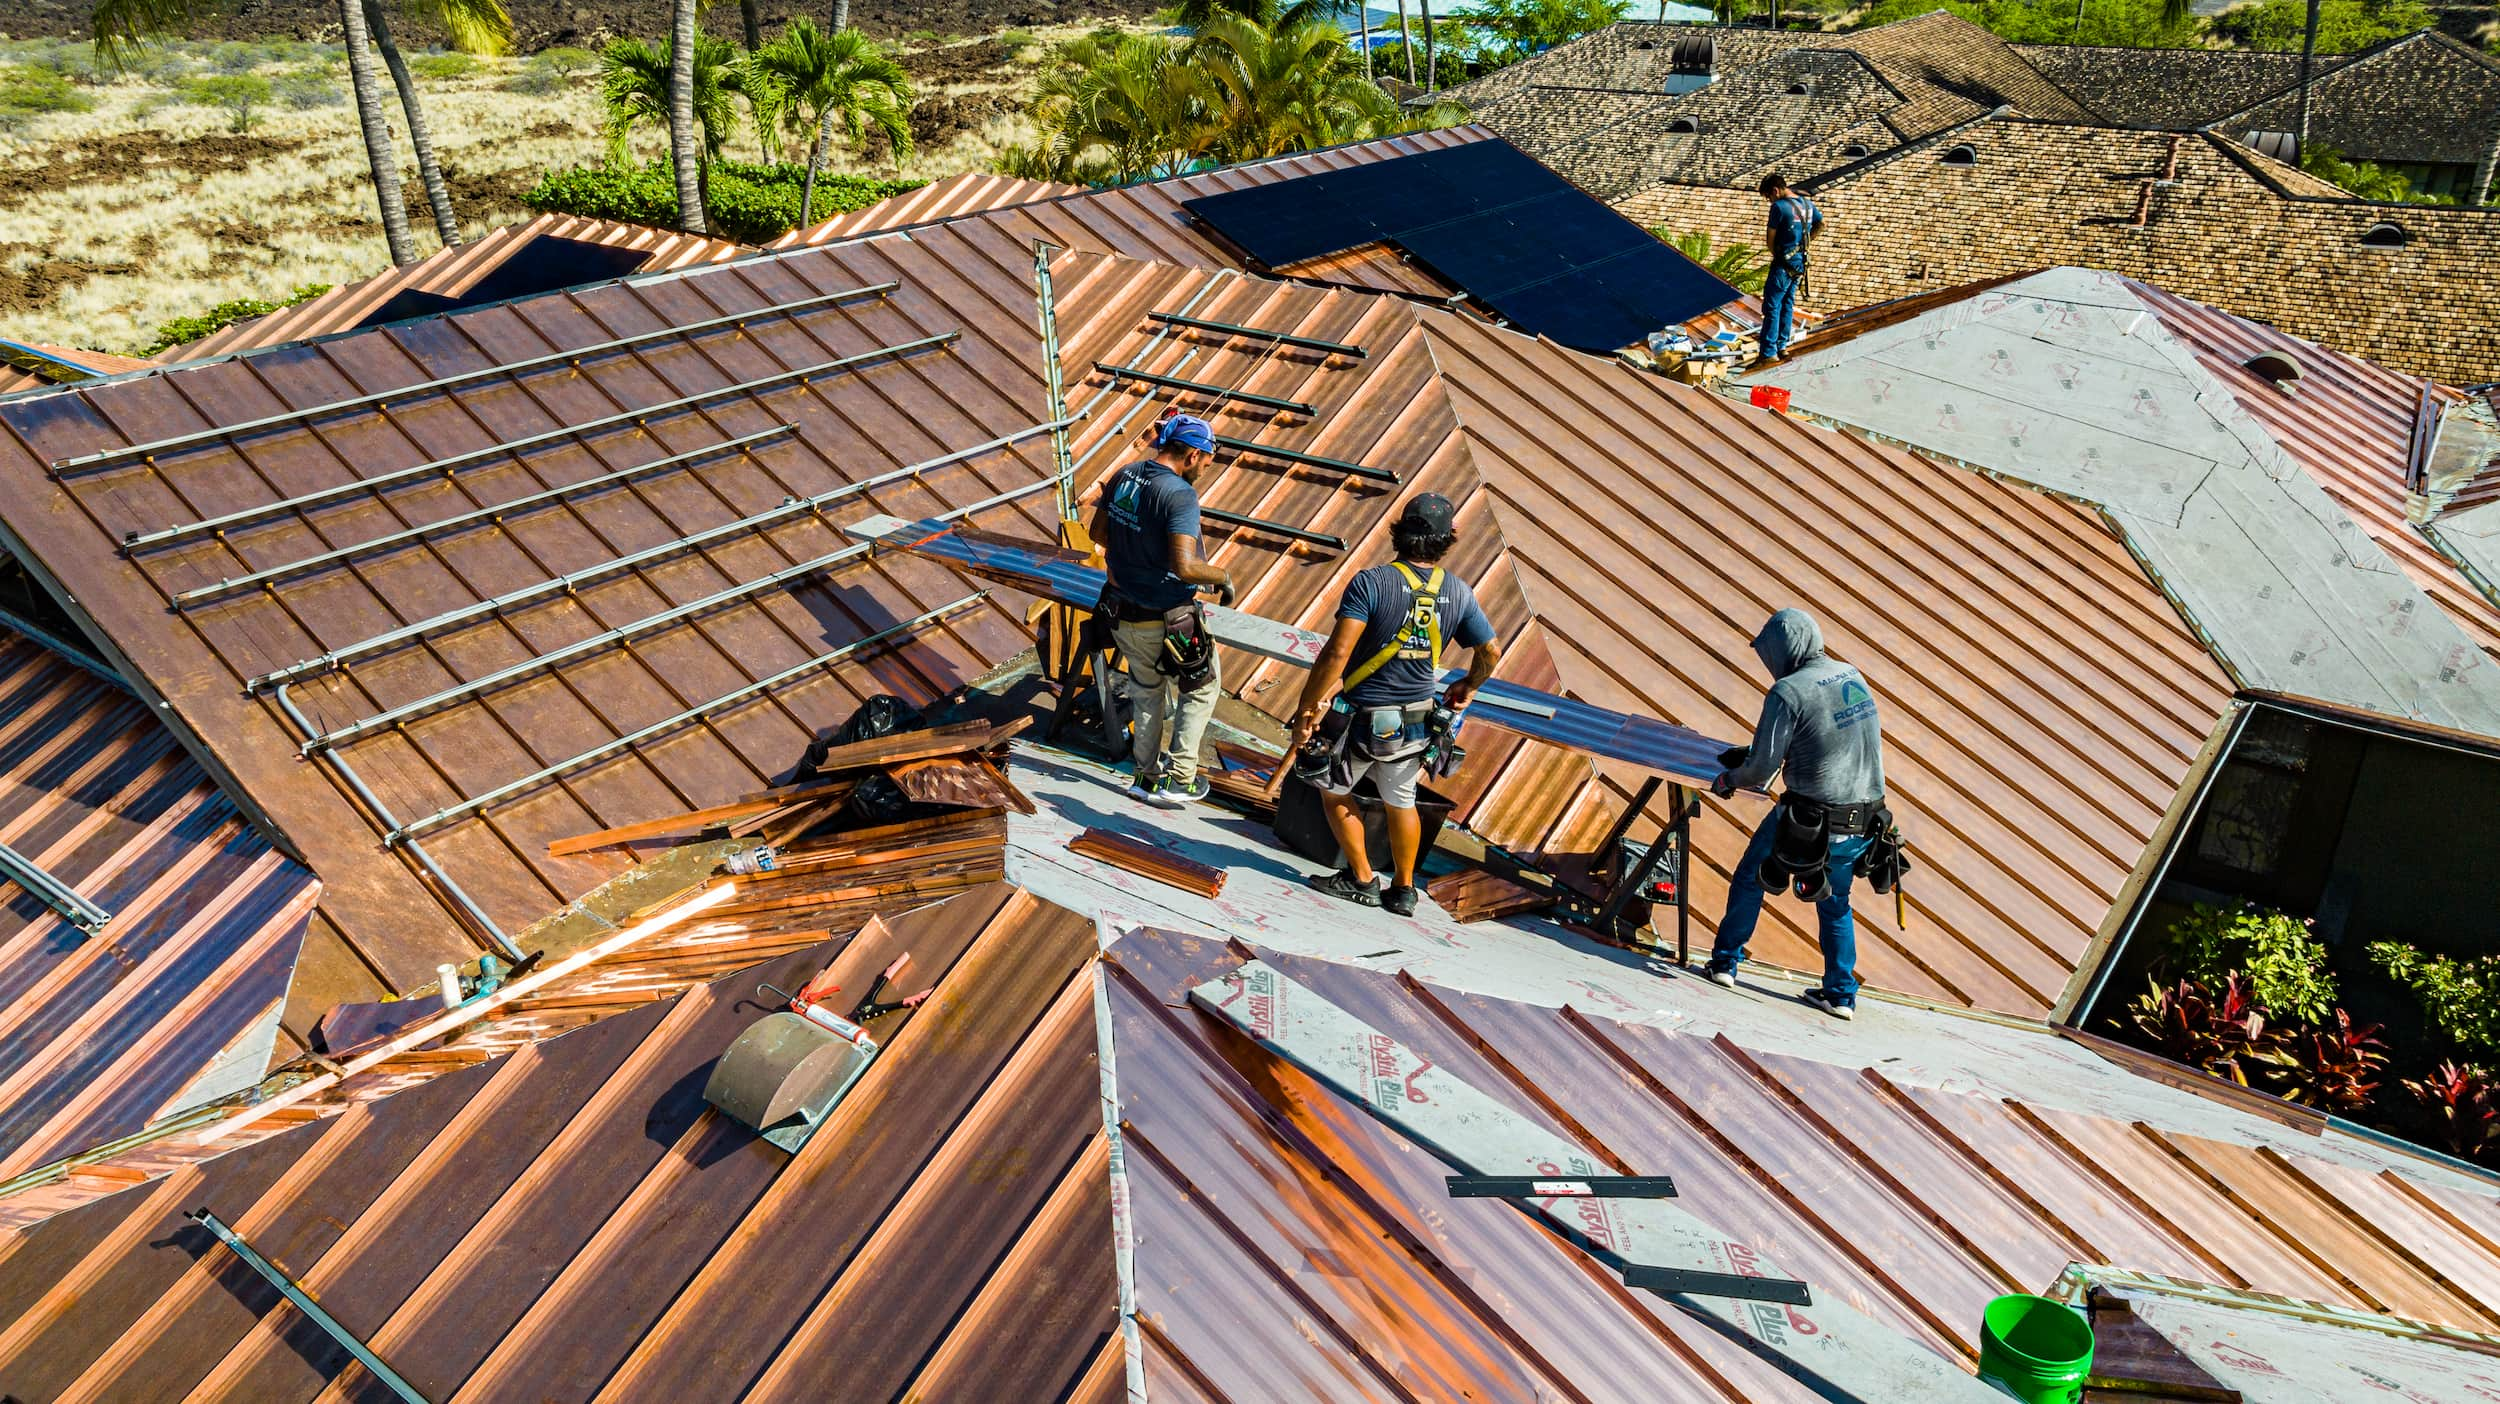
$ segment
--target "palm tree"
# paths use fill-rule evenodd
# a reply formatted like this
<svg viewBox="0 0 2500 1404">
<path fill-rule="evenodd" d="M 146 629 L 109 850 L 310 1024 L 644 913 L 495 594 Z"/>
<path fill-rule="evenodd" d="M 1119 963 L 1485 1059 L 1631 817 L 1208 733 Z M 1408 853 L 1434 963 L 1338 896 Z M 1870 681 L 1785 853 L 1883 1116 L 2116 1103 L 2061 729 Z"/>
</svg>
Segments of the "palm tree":
<svg viewBox="0 0 2500 1404">
<path fill-rule="evenodd" d="M 908 117 L 913 94 L 904 69 L 857 30 L 825 32 L 804 16 L 791 19 L 780 36 L 753 57 L 750 100 L 757 103 L 759 126 L 769 130 L 776 118 L 794 134 L 814 131 L 798 220 L 802 228 L 812 223 L 812 198 L 838 122 L 856 147 L 864 143 L 870 124 L 883 132 L 897 161 L 908 155 L 912 147 Z"/>
<path fill-rule="evenodd" d="M 406 120 L 418 170 L 439 239 L 447 248 L 461 243 L 457 220 L 412 76 L 396 44 L 385 11 L 378 0 L 362 0 L 367 27 L 395 87 Z M 495 55 L 508 53 L 512 42 L 511 21 L 500 0 L 411 0 L 411 10 L 442 28 L 454 48 L 464 53 Z"/>
<path fill-rule="evenodd" d="M 1678 234 L 1661 225 L 1648 230 L 1652 235 L 1675 248 L 1686 257 L 1742 292 L 1759 293 L 1764 286 L 1768 272 L 1767 254 L 1761 249 L 1741 242 L 1717 247 L 1706 231 L 1694 230 Z"/>
<path fill-rule="evenodd" d="M 1424 36 L 1424 54 L 1425 84 L 1427 92 L 1437 91 L 1437 71 L 1435 63 L 1434 34 L 1433 23 L 1429 0 L 1419 0 Z"/>
<path fill-rule="evenodd" d="M 1399 41 L 1405 60 L 1407 83 L 1414 85 L 1416 77 L 1412 38 L 1408 25 L 1407 0 L 1398 0 L 1399 26 Z"/>
<path fill-rule="evenodd" d="M 742 29 L 745 49 L 750 53 L 758 52 L 763 44 L 759 0 L 740 0 Z"/>
<path fill-rule="evenodd" d="M 1279 31 L 1297 26 L 1307 21 L 1326 19 L 1333 6 L 1327 0 L 1217 0 L 1182 0 L 1170 13 L 1174 23 L 1193 32 L 1204 28 L 1210 20 L 1222 15 L 1234 15 L 1249 19 L 1266 29 Z"/>
<path fill-rule="evenodd" d="M 1132 33 L 1106 37 L 1087 35 L 1060 47 L 1038 83 L 1031 110 L 1038 132 L 1035 146 L 1010 155 L 1009 170 L 1042 178 L 1113 183 L 1177 174 L 1208 153 L 1218 137 L 1209 120 L 1205 73 L 1188 59 L 1184 44 L 1167 35 Z"/>
<path fill-rule="evenodd" d="M 669 132 L 680 203 L 680 229 L 703 233 L 701 194 L 704 169 L 718 156 L 736 127 L 736 50 L 726 41 L 700 34 L 689 51 L 684 155 L 678 138 L 676 60 L 679 49 L 673 44 L 657 46 L 632 38 L 613 40 L 601 53 L 601 91 L 608 116 L 605 125 L 612 161 L 625 161 L 631 132 L 645 126 L 664 126 Z"/>
<path fill-rule="evenodd" d="M 673 0 L 667 115 L 671 158 L 677 190 L 680 230 L 698 234 L 707 233 L 702 200 L 702 170 L 715 147 L 698 154 L 694 112 L 698 0 Z"/>
<path fill-rule="evenodd" d="M 378 201 L 390 256 L 395 265 L 404 266 L 416 260 L 396 159 L 373 71 L 373 57 L 365 24 L 362 0 L 340 0 L 339 7 L 354 99 Z"/>
<path fill-rule="evenodd" d="M 2321 0 L 2307 0 L 2302 52 L 2299 70 L 2298 114 L 2295 138 L 2295 159 L 2305 155 L 2309 137 L 2310 113 L 2310 88 L 2315 50 L 2320 21 Z"/>
<path fill-rule="evenodd" d="M 831 31 L 835 33 L 844 32 L 850 28 L 848 21 L 850 9 L 850 0 L 833 0 L 831 15 Z"/>
</svg>

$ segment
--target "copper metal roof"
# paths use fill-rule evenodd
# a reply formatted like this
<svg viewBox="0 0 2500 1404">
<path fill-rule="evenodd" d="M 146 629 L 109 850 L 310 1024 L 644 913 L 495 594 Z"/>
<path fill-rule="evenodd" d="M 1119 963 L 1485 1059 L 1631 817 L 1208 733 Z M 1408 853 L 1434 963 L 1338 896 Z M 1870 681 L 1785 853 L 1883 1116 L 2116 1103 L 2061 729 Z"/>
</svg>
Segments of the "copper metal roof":
<svg viewBox="0 0 2500 1404">
<path fill-rule="evenodd" d="M 1084 186 L 974 171 L 957 174 L 784 234 L 766 246 L 775 249 L 828 243 L 997 209 L 1087 193 Z"/>
<path fill-rule="evenodd" d="M 150 361 L 108 353 L 36 343 L 17 343 L 0 340 L 0 395 L 146 368 Z"/>
<path fill-rule="evenodd" d="M 100 931 L 85 933 L 20 888 L 0 888 L 0 1179 L 136 1132 L 161 1113 L 249 1085 L 265 1070 L 278 1035 L 277 1018 L 318 886 L 309 872 L 270 849 L 139 702 L 122 689 L 13 632 L 0 628 L 0 840 L 112 915 Z"/>
<path fill-rule="evenodd" d="M 235 324 L 155 356 L 155 363 L 171 364 L 265 348 L 354 329 L 398 295 L 414 291 L 454 297 L 471 288 L 535 240 L 546 236 L 646 253 L 636 272 L 657 272 L 740 257 L 754 251 L 738 243 L 618 221 L 552 213 L 493 230 L 475 242 L 446 248 L 418 261 L 324 293 L 304 302 Z"/>
<path fill-rule="evenodd" d="M 29 1400 L 378 1398 L 334 1347 L 181 1216 L 205 1204 L 291 1273 L 429 1398 L 1116 1399 L 1121 1363 L 1091 970 L 1094 924 L 995 885 L 895 922 L 874 940 L 826 942 L 359 1108 L 273 1136 L 0 1240 L 0 1389 Z M 881 1023 L 885 1052 L 796 1158 L 762 1142 L 702 1102 L 707 1065 L 766 1008 L 754 995 L 758 980 L 793 989 L 817 973 L 856 991 L 900 951 L 938 991 L 923 1008 Z"/>
</svg>

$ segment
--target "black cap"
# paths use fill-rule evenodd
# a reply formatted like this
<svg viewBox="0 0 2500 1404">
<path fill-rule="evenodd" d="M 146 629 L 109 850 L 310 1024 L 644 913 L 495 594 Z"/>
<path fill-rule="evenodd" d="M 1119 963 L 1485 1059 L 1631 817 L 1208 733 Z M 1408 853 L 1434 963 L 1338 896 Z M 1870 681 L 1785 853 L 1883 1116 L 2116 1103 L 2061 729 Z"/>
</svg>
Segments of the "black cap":
<svg viewBox="0 0 2500 1404">
<path fill-rule="evenodd" d="M 1427 492 L 1417 495 L 1406 504 L 1395 529 L 1414 536 L 1448 536 L 1454 534 L 1455 508 L 1447 498 L 1439 494 Z"/>
</svg>

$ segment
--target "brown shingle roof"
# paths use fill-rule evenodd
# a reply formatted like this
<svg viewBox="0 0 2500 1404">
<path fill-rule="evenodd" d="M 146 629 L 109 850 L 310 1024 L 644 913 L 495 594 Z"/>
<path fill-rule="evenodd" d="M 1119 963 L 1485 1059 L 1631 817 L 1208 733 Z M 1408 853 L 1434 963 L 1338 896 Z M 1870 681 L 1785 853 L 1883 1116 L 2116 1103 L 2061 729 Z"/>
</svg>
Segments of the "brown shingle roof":
<svg viewBox="0 0 2500 1404">
<path fill-rule="evenodd" d="M 2471 167 L 2487 180 L 2500 142 L 2500 63 L 2434 30 L 2424 30 L 2354 55 L 2311 82 L 2310 142 L 2340 150 L 2349 158 L 2395 164 L 2435 163 Z M 2218 131 L 2235 138 L 2250 130 L 2294 131 L 2298 125 L 2297 81 L 2261 102 L 2255 102 L 2213 123 Z"/>
<path fill-rule="evenodd" d="M 2299 55 L 2232 49 L 2171 49 L 2018 43 L 2014 50 L 2040 74 L 2114 125 L 2183 130 L 2206 126 L 2297 81 Z M 2344 60 L 2342 56 L 2319 55 L 2316 61 L 2320 72 Z"/>
</svg>

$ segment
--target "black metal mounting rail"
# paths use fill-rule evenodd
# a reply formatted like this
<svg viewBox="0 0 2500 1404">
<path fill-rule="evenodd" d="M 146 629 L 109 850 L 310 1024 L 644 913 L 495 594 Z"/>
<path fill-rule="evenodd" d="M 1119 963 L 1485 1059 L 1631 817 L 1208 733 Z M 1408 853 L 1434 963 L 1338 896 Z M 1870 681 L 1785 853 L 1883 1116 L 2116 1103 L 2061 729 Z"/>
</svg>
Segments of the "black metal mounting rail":
<svg viewBox="0 0 2500 1404">
<path fill-rule="evenodd" d="M 1573 1176 L 1563 1175 L 1536 1177 L 1454 1176 L 1445 1179 L 1450 1197 L 1525 1198 L 1583 1197 L 1612 1198 L 1673 1198 L 1678 1194 L 1670 1176 Z"/>
<path fill-rule="evenodd" d="M 1213 332 L 1229 336 L 1264 340 L 1277 344 L 1362 359 L 1369 357 L 1366 349 L 1356 345 L 1215 320 L 1165 312 L 1149 312 L 1149 319 L 1159 323 Z"/>
<path fill-rule="evenodd" d="M 1649 1265 L 1631 1265 L 1624 1269 L 1624 1281 L 1628 1287 L 1661 1293 L 1703 1295 L 1805 1306 L 1812 1305 L 1810 1291 L 1806 1283 L 1790 1279 L 1747 1276 Z"/>
<path fill-rule="evenodd" d="M 126 534 L 121 546 L 125 555 L 196 537 L 222 535 L 227 529 L 293 511 L 300 511 L 422 478 L 453 474 L 465 466 L 518 454 L 541 445 L 628 426 L 641 426 L 651 419 L 740 394 L 749 393 L 953 343 L 962 335 L 955 330 L 727 385 L 630 410 L 354 480 L 291 497 L 152 532 Z"/>
<path fill-rule="evenodd" d="M 641 333 L 451 375 L 241 422 L 53 461 L 50 469 L 56 476 L 87 468 L 98 468 L 133 458 L 148 459 L 160 453 L 371 406 L 387 409 L 390 401 L 556 365 L 577 365 L 582 359 L 680 336 L 689 336 L 727 326 L 741 326 L 752 320 L 790 315 L 846 301 L 885 296 L 899 288 L 899 282 L 890 281 Z"/>
<path fill-rule="evenodd" d="M 1305 416 L 1315 415 L 1315 408 L 1308 404 L 1183 378 L 1138 370 L 1108 362 L 1096 361 L 1095 370 L 1118 379 L 1127 379 L 1167 388 L 1206 394 L 1218 398 Z"/>
<path fill-rule="evenodd" d="M 1288 462 L 1329 469 L 1357 477 L 1392 483 L 1400 482 L 1402 478 L 1394 471 L 1302 451 L 1263 444 L 1234 436 L 1216 435 L 1215 440 L 1218 446 L 1232 449 L 1238 453 L 1255 454 Z"/>
<path fill-rule="evenodd" d="M 1340 537 L 1264 519 L 1201 507 L 1201 516 L 1206 520 L 1270 533 L 1343 551 L 1347 543 Z"/>
<path fill-rule="evenodd" d="M 374 1378 L 408 1404 L 428 1404 L 426 1397 L 388 1365 L 371 1347 L 353 1334 L 304 1289 L 205 1207 L 190 1212 L 187 1217 L 201 1224 L 370 1372 Z"/>
</svg>

